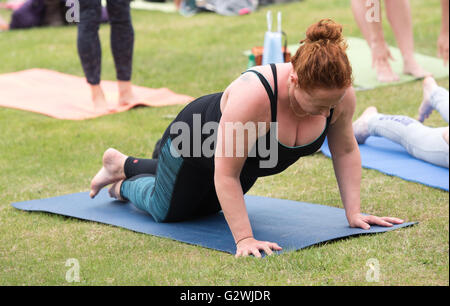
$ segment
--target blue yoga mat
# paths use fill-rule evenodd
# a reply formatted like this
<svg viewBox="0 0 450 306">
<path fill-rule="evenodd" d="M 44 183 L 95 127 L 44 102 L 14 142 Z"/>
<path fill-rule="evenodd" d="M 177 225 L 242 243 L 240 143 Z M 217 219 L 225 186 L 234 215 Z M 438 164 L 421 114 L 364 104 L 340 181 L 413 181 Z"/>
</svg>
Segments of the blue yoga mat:
<svg viewBox="0 0 450 306">
<path fill-rule="evenodd" d="M 402 146 L 387 139 L 382 137 L 370 136 L 363 145 L 359 145 L 362 162 L 362 167 L 377 170 L 386 174 L 399 177 L 405 180 L 420 183 L 432 187 L 449 191 L 449 169 L 437 166 L 421 160 L 417 159 L 409 154 Z M 326 140 L 321 149 L 323 154 L 328 157 L 332 157 Z"/>
<path fill-rule="evenodd" d="M 128 229 L 137 232 L 168 238 L 187 243 L 234 254 L 236 250 L 234 240 L 222 213 L 190 221 L 175 223 L 156 223 L 150 215 L 136 208 L 132 204 L 113 201 L 109 196 L 104 188 L 94 200 L 90 199 L 88 193 L 79 193 L 45 199 L 16 203 L 12 204 L 15 208 L 28 211 L 43 211 L 112 225 Z M 320 205 L 256 196 L 245 196 L 246 203 L 254 234 L 256 239 L 275 242 L 283 247 L 283 251 L 296 250 L 327 241 L 354 235 L 384 232 L 411 225 L 416 223 L 408 223 L 388 228 L 374 226 L 368 231 L 349 227 L 343 209 L 336 208 Z"/>
</svg>

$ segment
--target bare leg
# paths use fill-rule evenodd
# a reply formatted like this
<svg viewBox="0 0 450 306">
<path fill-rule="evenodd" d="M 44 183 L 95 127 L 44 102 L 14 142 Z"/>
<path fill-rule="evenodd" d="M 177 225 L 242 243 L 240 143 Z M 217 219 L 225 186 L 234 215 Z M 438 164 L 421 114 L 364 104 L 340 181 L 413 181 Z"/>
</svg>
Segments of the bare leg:
<svg viewBox="0 0 450 306">
<path fill-rule="evenodd" d="M 90 85 L 91 90 L 91 94 L 94 105 L 95 112 L 101 114 L 106 113 L 109 111 L 107 102 L 102 89 L 100 85 Z"/>
<path fill-rule="evenodd" d="M 103 166 L 93 179 L 91 182 L 91 188 L 90 197 L 94 198 L 103 187 L 120 181 L 126 179 L 124 171 L 124 166 L 127 156 L 118 151 L 111 148 L 106 150 L 103 156 Z"/>
<path fill-rule="evenodd" d="M 0 31 L 4 31 L 9 30 L 9 25 L 0 15 Z"/>
<path fill-rule="evenodd" d="M 370 21 L 365 18 L 369 9 L 366 5 L 366 1 L 362 0 L 352 0 L 352 10 L 356 21 L 371 50 L 372 56 L 372 66 L 376 71 L 378 80 L 381 82 L 391 82 L 398 81 L 399 79 L 398 75 L 393 72 L 391 67 L 389 61 L 393 59 L 387 44 L 385 40 L 382 26 L 381 11 L 379 15 L 380 19 L 379 21 L 374 20 Z M 381 10 L 381 2 L 378 1 L 380 10 Z"/>
<path fill-rule="evenodd" d="M 442 17 L 441 22 L 441 30 L 438 41 L 438 55 L 443 59 L 444 63 L 444 65 L 448 65 L 449 55 L 449 0 L 441 0 Z"/>
<path fill-rule="evenodd" d="M 132 83 L 129 81 L 120 81 L 119 79 L 118 83 L 119 93 L 119 105 L 121 106 L 131 104 L 136 101 L 136 98 L 133 93 L 132 88 Z"/>
<path fill-rule="evenodd" d="M 415 59 L 414 54 L 414 46 L 413 29 L 410 4 L 408 0 L 385 0 L 387 16 L 393 30 L 399 48 L 403 56 L 404 68 L 404 73 L 418 78 L 422 78 L 432 74 L 422 69 Z"/>
<path fill-rule="evenodd" d="M 183 0 L 174 0 L 175 7 L 178 9 L 176 10 L 180 9 L 181 5 Z"/>
<path fill-rule="evenodd" d="M 369 22 L 364 18 L 366 18 L 367 8 L 365 2 L 366 1 L 356 0 L 352 0 L 351 2 L 352 10 L 355 20 L 358 25 L 359 28 L 367 42 L 371 41 L 371 34 Z"/>
</svg>

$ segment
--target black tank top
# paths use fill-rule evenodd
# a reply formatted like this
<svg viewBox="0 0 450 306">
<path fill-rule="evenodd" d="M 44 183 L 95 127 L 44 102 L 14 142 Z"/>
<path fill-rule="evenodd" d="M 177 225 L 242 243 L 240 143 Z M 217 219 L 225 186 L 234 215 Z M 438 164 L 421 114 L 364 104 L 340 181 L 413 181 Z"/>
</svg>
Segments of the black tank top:
<svg viewBox="0 0 450 306">
<path fill-rule="evenodd" d="M 325 139 L 333 113 L 333 109 L 331 109 L 330 114 L 326 121 L 326 125 L 321 135 L 314 141 L 306 145 L 294 147 L 289 147 L 282 144 L 275 138 L 276 132 L 271 128 L 266 135 L 259 138 L 255 143 L 252 154 L 246 160 L 241 172 L 241 176 L 248 177 L 262 177 L 277 174 L 283 171 L 298 160 L 301 157 L 313 154 L 321 147 Z M 218 93 L 202 97 L 188 104 L 179 114 L 171 124 L 164 134 L 162 143 L 169 137 L 173 140 L 182 133 L 180 132 L 171 133 L 170 129 L 173 124 L 177 122 L 184 122 L 189 127 L 191 131 L 198 129 L 198 124 L 194 127 L 194 114 L 200 118 L 201 126 L 208 122 L 214 122 L 219 123 L 222 115 L 220 108 L 220 103 L 223 93 Z M 194 156 L 193 148 L 192 144 L 203 145 L 208 138 L 208 144 L 212 143 L 210 136 L 215 141 L 210 145 L 214 147 L 217 139 L 217 131 L 211 131 L 211 133 L 202 133 L 200 140 L 195 141 L 192 132 L 190 139 L 190 146 L 191 148 L 189 156 L 183 156 L 185 161 L 214 171 L 214 156 L 198 156 Z M 251 72 L 256 74 L 265 88 L 270 101 L 271 115 L 271 122 L 277 122 L 277 104 L 278 96 L 277 73 L 276 66 L 271 64 L 274 82 L 274 88 L 273 92 L 269 83 L 262 74 L 254 70 L 249 70 L 243 73 Z M 265 137 L 265 144 L 267 150 L 270 143 L 275 143 L 277 152 L 277 163 L 272 167 L 262 167 L 262 162 L 267 162 L 271 160 L 271 155 L 267 156 L 266 151 L 262 152 L 258 151 L 259 143 Z M 182 143 L 177 148 L 179 152 L 183 152 Z"/>
</svg>

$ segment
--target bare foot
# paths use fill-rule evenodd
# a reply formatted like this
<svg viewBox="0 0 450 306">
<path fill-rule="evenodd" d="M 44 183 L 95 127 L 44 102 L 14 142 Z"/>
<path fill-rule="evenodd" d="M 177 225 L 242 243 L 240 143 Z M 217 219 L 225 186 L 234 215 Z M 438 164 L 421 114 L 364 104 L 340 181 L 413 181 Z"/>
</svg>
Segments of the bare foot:
<svg viewBox="0 0 450 306">
<path fill-rule="evenodd" d="M 118 81 L 119 95 L 119 106 L 124 106 L 135 103 L 137 99 L 134 95 L 132 88 L 132 83 L 128 81 Z"/>
<path fill-rule="evenodd" d="M 123 182 L 123 180 L 120 180 L 112 185 L 108 190 L 110 197 L 117 199 L 119 201 L 127 202 L 126 201 L 125 199 L 121 197 L 120 192 L 121 186 Z"/>
<path fill-rule="evenodd" d="M 431 73 L 426 71 L 414 60 L 407 62 L 405 60 L 404 67 L 404 74 L 413 76 L 414 77 L 419 79 L 427 77 L 432 75 Z"/>
<path fill-rule="evenodd" d="M 426 77 L 423 82 L 423 100 L 419 108 L 419 112 L 418 121 L 422 122 L 430 116 L 433 110 L 433 108 L 430 103 L 430 98 L 432 93 L 438 86 L 435 80 L 431 77 Z"/>
<path fill-rule="evenodd" d="M 355 137 L 359 145 L 365 143 L 366 139 L 370 136 L 368 128 L 368 123 L 371 117 L 377 114 L 378 112 L 376 108 L 377 107 L 371 106 L 366 109 L 363 113 L 353 124 L 353 128 Z"/>
<path fill-rule="evenodd" d="M 399 80 L 399 76 L 394 72 L 393 71 L 388 60 L 379 60 L 374 63 L 374 66 L 377 73 L 377 80 L 384 83 L 395 82 Z"/>
<path fill-rule="evenodd" d="M 126 178 L 124 171 L 124 164 L 127 158 L 128 157 L 117 150 L 110 148 L 106 150 L 103 156 L 103 166 L 100 170 L 95 176 L 91 182 L 91 188 L 90 197 L 94 198 L 103 187 L 110 184 L 117 182 Z"/>
<path fill-rule="evenodd" d="M 103 91 L 100 85 L 91 85 L 91 93 L 95 111 L 98 115 L 99 114 L 109 113 L 110 109 L 109 108 Z"/>
</svg>

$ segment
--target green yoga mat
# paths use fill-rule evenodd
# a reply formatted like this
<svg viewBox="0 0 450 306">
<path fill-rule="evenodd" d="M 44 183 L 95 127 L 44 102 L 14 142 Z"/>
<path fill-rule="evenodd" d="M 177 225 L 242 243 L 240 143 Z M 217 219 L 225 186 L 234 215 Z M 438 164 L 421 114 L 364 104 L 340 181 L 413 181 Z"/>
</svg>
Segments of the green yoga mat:
<svg viewBox="0 0 450 306">
<path fill-rule="evenodd" d="M 142 0 L 135 0 L 130 2 L 130 7 L 133 9 L 142 10 L 153 11 L 157 11 L 167 13 L 176 13 L 177 11 L 173 2 L 150 2 Z M 102 5 L 105 6 L 107 5 L 106 0 L 102 0 Z"/>
<path fill-rule="evenodd" d="M 154 11 L 158 11 L 168 13 L 176 13 L 177 11 L 175 7 L 174 3 L 170 2 L 165 3 L 153 2 L 148 2 L 135 0 L 130 3 L 130 7 L 133 9 L 144 10 Z"/>
<path fill-rule="evenodd" d="M 400 80 L 398 82 L 388 83 L 382 83 L 377 80 L 376 72 L 372 67 L 372 61 L 371 52 L 365 40 L 360 38 L 350 37 L 347 40 L 349 47 L 347 53 L 353 68 L 354 78 L 354 87 L 358 90 L 362 90 L 371 89 L 384 86 L 390 86 L 404 83 L 416 80 L 416 78 L 402 73 L 403 67 L 401 54 L 399 49 L 394 47 L 390 47 L 391 53 L 395 60 L 391 62 L 392 69 L 400 76 Z M 445 78 L 449 76 L 449 69 L 443 65 L 443 61 L 441 59 L 416 53 L 415 56 L 419 64 L 427 71 L 431 72 L 435 79 Z M 291 54 L 295 54 L 299 46 L 300 45 L 289 45 L 288 47 Z M 249 56 L 252 51 L 245 51 L 245 55 Z"/>
</svg>

